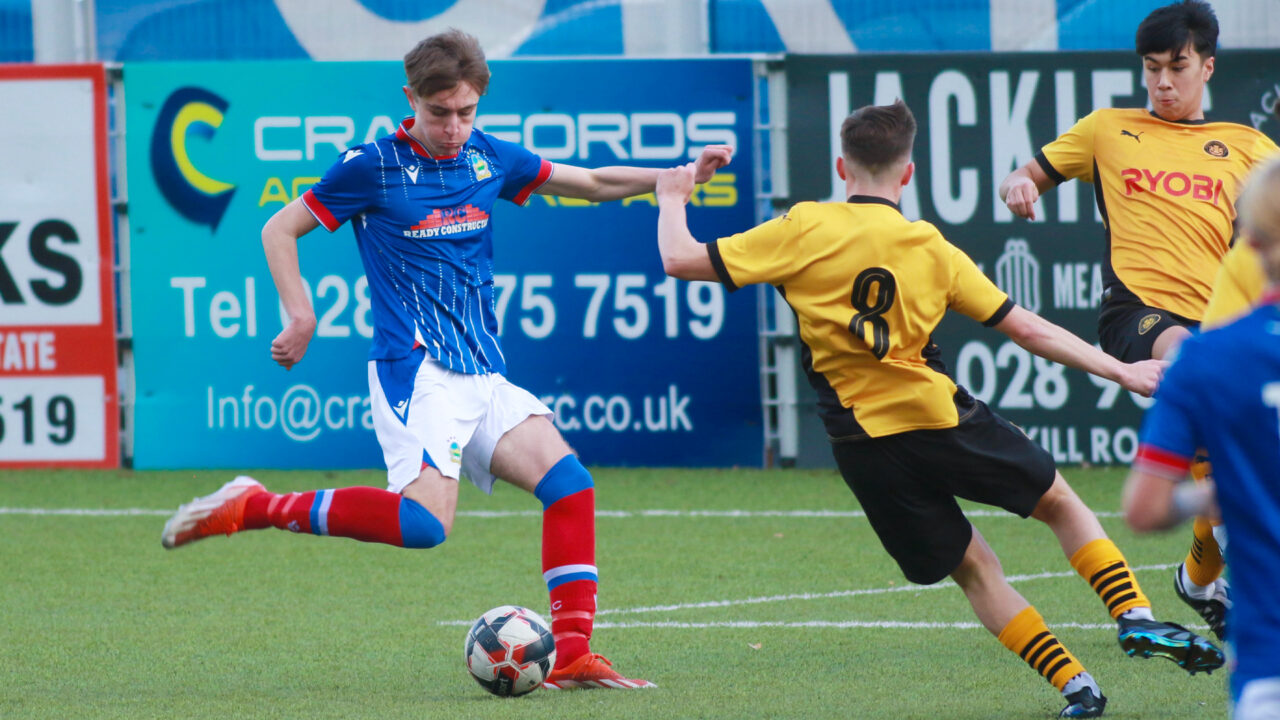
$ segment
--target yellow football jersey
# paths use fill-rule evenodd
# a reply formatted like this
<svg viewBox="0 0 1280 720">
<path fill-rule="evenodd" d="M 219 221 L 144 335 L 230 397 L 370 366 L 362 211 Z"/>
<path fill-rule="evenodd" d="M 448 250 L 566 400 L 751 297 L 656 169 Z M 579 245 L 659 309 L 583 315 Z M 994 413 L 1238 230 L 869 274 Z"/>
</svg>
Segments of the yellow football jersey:
<svg viewBox="0 0 1280 720">
<path fill-rule="evenodd" d="M 987 279 L 966 254 L 948 242 L 931 223 L 907 221 L 890 200 L 856 195 L 847 203 L 799 203 L 786 214 L 752 229 L 708 244 L 708 251 L 719 278 L 731 290 L 747 284 L 768 283 L 776 286 L 797 315 L 805 368 L 819 396 L 819 405 L 828 433 L 834 437 L 879 437 L 911 430 L 955 427 L 958 423 L 957 386 L 946 373 L 930 336 L 950 307 L 983 323 L 996 324 L 1013 306 L 1006 295 Z"/>
<path fill-rule="evenodd" d="M 1203 329 L 1224 325 L 1248 312 L 1264 293 L 1267 282 L 1258 252 L 1241 238 L 1225 256 L 1217 272 L 1212 291 L 1202 322 Z"/>
<path fill-rule="evenodd" d="M 1121 285 L 1144 303 L 1196 321 L 1201 321 L 1217 268 L 1228 249 L 1236 213 L 1234 204 L 1250 168 L 1277 150 L 1276 144 L 1256 129 L 1230 122 L 1168 122 L 1142 109 L 1100 109 L 1083 118 L 1067 132 L 1043 148 L 1036 160 L 1056 183 L 1075 177 L 1095 185 L 1095 195 L 1107 233 L 1108 251 L 1103 284 L 1109 289 Z"/>
</svg>

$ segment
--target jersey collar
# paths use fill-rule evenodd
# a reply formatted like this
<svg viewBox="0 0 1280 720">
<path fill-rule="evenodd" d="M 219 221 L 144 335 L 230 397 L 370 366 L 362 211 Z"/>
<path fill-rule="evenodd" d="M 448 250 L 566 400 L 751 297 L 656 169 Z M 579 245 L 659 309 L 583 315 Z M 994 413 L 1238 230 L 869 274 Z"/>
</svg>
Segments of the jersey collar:
<svg viewBox="0 0 1280 720">
<path fill-rule="evenodd" d="M 856 194 L 848 197 L 847 202 L 857 204 L 883 204 L 901 212 L 899 205 L 884 197 L 868 195 L 860 195 Z"/>
<path fill-rule="evenodd" d="M 1182 125 L 1201 125 L 1206 124 L 1209 122 L 1207 118 L 1203 118 L 1198 120 L 1187 120 L 1169 121 L 1159 116 L 1154 110 L 1150 110 L 1149 113 L 1152 117 L 1163 122 L 1165 122 Z"/>
<path fill-rule="evenodd" d="M 396 131 L 396 138 L 409 144 L 415 153 L 427 158 L 437 160 L 447 160 L 456 158 L 461 152 L 446 156 L 434 156 L 408 131 L 414 126 L 415 118 L 410 116 L 403 119 Z M 465 141 L 462 147 L 466 147 Z"/>
</svg>

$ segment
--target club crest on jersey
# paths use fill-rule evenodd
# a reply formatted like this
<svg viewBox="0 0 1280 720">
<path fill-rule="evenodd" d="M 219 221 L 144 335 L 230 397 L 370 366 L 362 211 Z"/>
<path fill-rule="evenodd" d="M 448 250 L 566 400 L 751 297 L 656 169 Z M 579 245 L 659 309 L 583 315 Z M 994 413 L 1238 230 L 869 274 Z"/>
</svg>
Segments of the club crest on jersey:
<svg viewBox="0 0 1280 720">
<path fill-rule="evenodd" d="M 492 174 L 487 162 L 483 157 L 478 154 L 472 153 L 470 159 L 471 166 L 474 174 L 477 181 L 490 178 Z"/>
<path fill-rule="evenodd" d="M 1209 155 L 1216 158 L 1226 158 L 1229 154 L 1229 150 L 1227 145 L 1221 141 L 1217 140 L 1210 140 L 1203 146 L 1203 150 Z"/>
<path fill-rule="evenodd" d="M 449 457 L 453 464 L 461 464 L 461 448 L 455 437 L 450 437 L 449 442 Z"/>
<path fill-rule="evenodd" d="M 1144 335 L 1160 322 L 1161 316 L 1157 314 L 1150 314 L 1143 317 L 1139 322 L 1138 331 L 1139 335 Z"/>
</svg>

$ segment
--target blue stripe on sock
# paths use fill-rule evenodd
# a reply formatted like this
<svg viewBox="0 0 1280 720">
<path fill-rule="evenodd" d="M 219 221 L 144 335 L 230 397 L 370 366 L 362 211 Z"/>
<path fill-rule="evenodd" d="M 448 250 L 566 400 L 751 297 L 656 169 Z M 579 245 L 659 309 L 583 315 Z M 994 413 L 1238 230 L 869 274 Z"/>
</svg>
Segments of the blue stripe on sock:
<svg viewBox="0 0 1280 720">
<path fill-rule="evenodd" d="M 310 511 L 310 529 L 313 534 L 322 535 L 320 519 L 320 510 L 325 494 L 330 491 L 324 490 L 320 490 L 315 493 Z"/>
<path fill-rule="evenodd" d="M 544 476 L 539 482 L 534 491 L 535 496 L 542 502 L 544 510 L 563 498 L 594 486 L 592 477 L 575 455 L 571 454 L 558 461 Z"/>
<path fill-rule="evenodd" d="M 555 578 L 547 583 L 547 587 L 548 591 L 567 583 L 580 580 L 590 580 L 594 582 L 598 582 L 598 576 L 593 573 L 582 572 L 584 573 L 578 573 L 566 574 Z"/>
<path fill-rule="evenodd" d="M 410 548 L 429 548 L 437 546 L 445 541 L 446 535 L 443 527 L 439 520 L 428 510 L 416 501 L 402 497 L 399 506 L 399 518 L 403 547 Z"/>
</svg>

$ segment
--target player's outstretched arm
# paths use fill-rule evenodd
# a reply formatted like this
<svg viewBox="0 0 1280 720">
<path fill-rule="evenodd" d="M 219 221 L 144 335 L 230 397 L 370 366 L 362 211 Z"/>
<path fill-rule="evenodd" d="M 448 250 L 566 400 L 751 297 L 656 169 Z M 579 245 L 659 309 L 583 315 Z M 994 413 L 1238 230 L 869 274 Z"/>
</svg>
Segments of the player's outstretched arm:
<svg viewBox="0 0 1280 720">
<path fill-rule="evenodd" d="M 551 178 L 535 191 L 540 194 L 584 199 L 598 202 L 620 199 L 655 191 L 659 169 L 624 166 L 612 166 L 590 169 L 569 165 L 555 164 Z M 705 148 L 694 165 L 696 183 L 706 183 L 720 167 L 727 165 L 732 156 L 733 150 L 730 146 L 712 145 Z"/>
<path fill-rule="evenodd" d="M 1116 382 L 1126 389 L 1148 397 L 1154 393 L 1168 363 L 1160 360 L 1148 360 L 1130 364 L 1123 363 L 1084 341 L 1070 332 L 1019 306 L 1015 306 L 994 328 L 1008 335 L 1018 345 L 1039 356 Z"/>
<path fill-rule="evenodd" d="M 998 190 L 1000 198 L 1015 215 L 1027 219 L 1035 220 L 1035 211 L 1034 204 L 1042 193 L 1054 187 L 1055 183 L 1044 171 L 1037 161 L 1033 159 L 1013 172 L 1003 180 Z"/>
<path fill-rule="evenodd" d="M 717 280 L 716 275 L 706 248 L 693 237 L 687 226 L 686 206 L 695 185 L 697 171 L 694 162 L 662 171 L 657 178 L 656 191 L 659 207 L 658 236 L 659 249 L 665 274 L 685 280 Z"/>
<path fill-rule="evenodd" d="M 301 279 L 297 248 L 297 239 L 320 225 L 298 198 L 274 214 L 263 227 L 262 240 L 269 269 L 289 322 L 273 340 L 271 346 L 272 359 L 287 370 L 302 359 L 316 326 L 316 318 Z"/>
<path fill-rule="evenodd" d="M 1123 509 L 1127 523 L 1135 532 L 1149 532 L 1171 528 L 1193 517 L 1204 515 L 1215 515 L 1217 511 L 1212 482 L 1194 483 L 1184 477 L 1176 478 L 1135 467 L 1127 478 L 1123 493 Z"/>
</svg>

